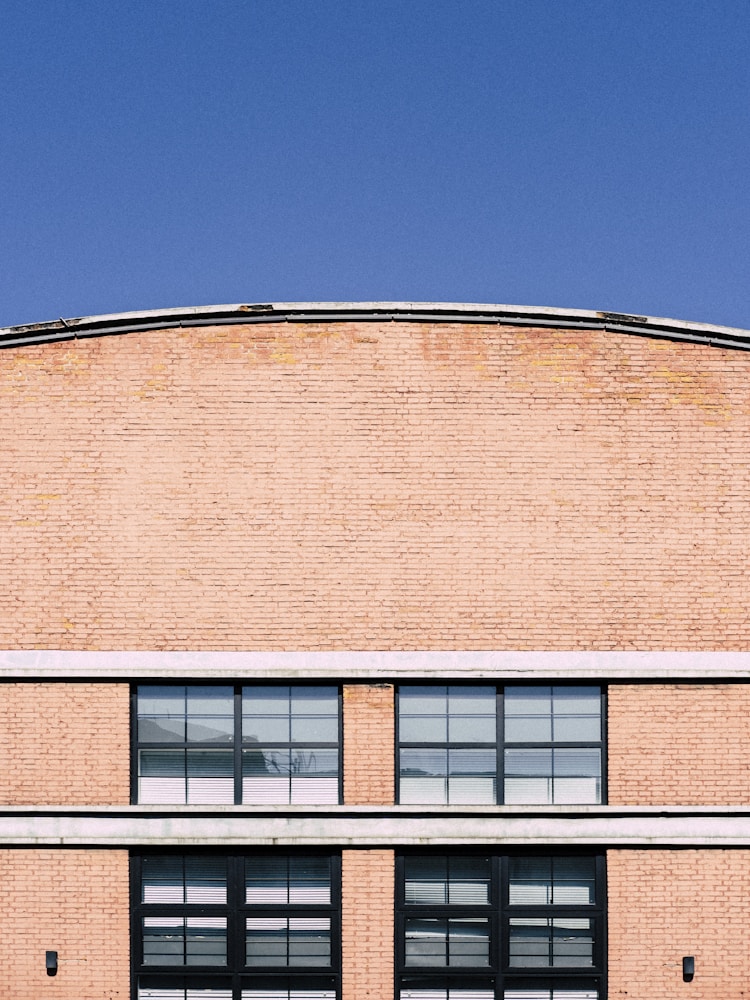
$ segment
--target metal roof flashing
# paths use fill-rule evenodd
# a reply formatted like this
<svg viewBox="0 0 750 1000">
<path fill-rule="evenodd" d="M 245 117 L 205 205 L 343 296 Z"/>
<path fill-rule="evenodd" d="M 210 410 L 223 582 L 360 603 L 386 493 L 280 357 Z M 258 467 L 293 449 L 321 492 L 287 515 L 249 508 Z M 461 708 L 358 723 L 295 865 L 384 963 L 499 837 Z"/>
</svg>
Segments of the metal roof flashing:
<svg viewBox="0 0 750 1000">
<path fill-rule="evenodd" d="M 716 347 L 750 350 L 750 330 L 617 312 L 490 304 L 401 302 L 298 302 L 294 303 L 248 303 L 127 312 L 55 320 L 36 324 L 0 328 L 0 347 L 10 348 L 58 341 L 152 330 L 213 325 L 283 322 L 382 322 L 386 321 L 434 323 L 442 322 L 598 330 L 672 340 L 694 342 Z"/>
</svg>

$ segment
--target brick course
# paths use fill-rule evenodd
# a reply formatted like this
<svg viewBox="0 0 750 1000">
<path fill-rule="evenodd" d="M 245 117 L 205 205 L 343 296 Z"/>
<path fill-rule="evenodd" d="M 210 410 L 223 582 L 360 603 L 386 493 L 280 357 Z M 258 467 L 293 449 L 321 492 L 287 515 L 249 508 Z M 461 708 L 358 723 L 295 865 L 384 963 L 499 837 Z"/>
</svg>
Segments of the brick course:
<svg viewBox="0 0 750 1000">
<path fill-rule="evenodd" d="M 342 1000 L 385 1000 L 393 995 L 394 969 L 394 852 L 390 850 L 344 850 L 342 856 Z"/>
<path fill-rule="evenodd" d="M 395 763 L 394 736 L 394 689 L 392 685 L 348 684 L 343 687 L 344 721 L 344 803 L 349 804 L 393 804 Z"/>
<path fill-rule="evenodd" d="M 750 803 L 750 684 L 611 684 L 608 689 L 608 738 L 609 804 L 616 805 L 746 805 Z"/>
<path fill-rule="evenodd" d="M 749 995 L 747 960 L 747 926 L 750 919 L 750 850 L 648 850 L 608 851 L 609 941 L 609 1000 L 745 1000 Z M 682 956 L 695 956 L 695 977 L 689 984 L 682 981 Z"/>
<path fill-rule="evenodd" d="M 3 915 L 0 943 L 0 995 L 11 1000 L 39 1000 L 44 996 L 56 1000 L 128 1000 L 130 994 L 128 852 L 120 850 L 61 850 L 49 849 L 19 850 L 5 849 L 0 852 L 0 911 Z M 45 950 L 58 950 L 58 974 L 53 977 L 46 976 Z"/>
<path fill-rule="evenodd" d="M 0 682 L 0 805 L 86 805 L 127 804 L 130 799 L 129 688 L 126 684 Z"/>
<path fill-rule="evenodd" d="M 0 558 L 7 584 L 0 602 L 0 646 L 12 648 L 117 649 L 742 649 L 750 646 L 750 594 L 744 579 L 750 555 L 750 483 L 746 444 L 750 430 L 750 354 L 601 331 L 536 329 L 489 325 L 392 322 L 287 323 L 151 331 L 10 349 L 0 353 L 0 428 L 6 472 L 0 484 Z"/>
</svg>

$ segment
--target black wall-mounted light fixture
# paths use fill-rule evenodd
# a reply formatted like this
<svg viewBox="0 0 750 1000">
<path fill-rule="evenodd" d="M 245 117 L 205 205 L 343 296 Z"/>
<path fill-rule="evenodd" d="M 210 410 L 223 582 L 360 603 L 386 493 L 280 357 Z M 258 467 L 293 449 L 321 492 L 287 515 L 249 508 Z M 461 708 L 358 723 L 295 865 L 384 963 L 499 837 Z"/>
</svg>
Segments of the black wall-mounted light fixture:
<svg viewBox="0 0 750 1000">
<path fill-rule="evenodd" d="M 46 956 L 45 960 L 47 976 L 56 976 L 58 969 L 58 951 L 47 950 L 45 954 Z"/>
<path fill-rule="evenodd" d="M 682 969 L 683 981 L 688 982 L 693 980 L 695 972 L 695 961 L 694 956 L 686 956 L 682 958 Z"/>
</svg>

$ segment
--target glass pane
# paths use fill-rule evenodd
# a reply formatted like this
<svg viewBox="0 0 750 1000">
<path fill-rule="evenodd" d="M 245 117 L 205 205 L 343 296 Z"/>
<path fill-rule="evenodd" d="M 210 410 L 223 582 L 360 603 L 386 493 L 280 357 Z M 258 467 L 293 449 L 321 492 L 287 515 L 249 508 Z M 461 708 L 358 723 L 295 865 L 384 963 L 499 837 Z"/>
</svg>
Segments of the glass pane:
<svg viewBox="0 0 750 1000">
<path fill-rule="evenodd" d="M 290 760 L 291 774 L 295 777 L 337 777 L 338 773 L 339 755 L 337 749 L 306 748 L 296 747 L 291 751 Z"/>
<path fill-rule="evenodd" d="M 601 710 L 601 693 L 599 688 L 595 686 L 578 686 L 574 687 L 556 686 L 553 689 L 553 709 L 555 714 L 566 715 L 599 715 Z"/>
<path fill-rule="evenodd" d="M 409 905 L 441 905 L 448 902 L 448 888 L 447 859 L 444 855 L 434 857 L 408 857 L 404 858 L 405 882 L 405 902 Z"/>
<path fill-rule="evenodd" d="M 291 710 L 293 716 L 302 715 L 320 715 L 329 716 L 338 719 L 338 690 L 334 687 L 291 687 Z"/>
<path fill-rule="evenodd" d="M 271 857 L 259 856 L 246 858 L 245 865 L 245 896 L 246 902 L 264 905 L 273 904 L 285 904 L 289 902 L 289 872 L 288 867 L 289 859 L 285 857 Z"/>
<path fill-rule="evenodd" d="M 545 918 L 511 918 L 509 922 L 509 965 L 513 967 L 536 968 L 548 968 L 551 964 L 551 932 L 550 921 Z"/>
<path fill-rule="evenodd" d="M 504 755 L 506 779 L 535 778 L 547 778 L 552 776 L 552 749 L 541 749 L 531 748 L 523 749 L 506 750 Z M 506 791 L 509 785 L 506 780 Z"/>
<path fill-rule="evenodd" d="M 139 754 L 139 792 L 138 799 L 141 804 L 184 804 L 186 800 L 186 764 L 184 751 L 141 750 Z"/>
<path fill-rule="evenodd" d="M 399 721 L 399 738 L 402 743 L 445 743 L 447 739 L 447 717 L 438 715 L 432 716 L 406 716 L 401 714 Z"/>
<path fill-rule="evenodd" d="M 288 686 L 260 686 L 258 687 L 244 687 L 242 693 L 242 708 L 243 716 L 288 716 L 290 712 L 290 690 Z"/>
<path fill-rule="evenodd" d="M 330 919 L 318 917 L 314 918 L 290 918 L 289 965 L 296 966 L 331 967 Z"/>
<path fill-rule="evenodd" d="M 221 966 L 226 965 L 227 958 L 226 941 L 226 919 L 219 917 L 187 917 L 186 922 L 186 964 L 197 966 Z"/>
<path fill-rule="evenodd" d="M 291 792 L 289 777 L 258 777 L 258 778 L 243 776 L 242 785 L 242 803 L 247 804 L 289 804 Z"/>
<path fill-rule="evenodd" d="M 447 750 L 429 750 L 403 749 L 400 754 L 400 802 L 404 804 L 414 804 L 445 803 L 447 799 L 446 771 L 447 767 Z"/>
<path fill-rule="evenodd" d="M 485 967 L 489 965 L 489 924 L 486 919 L 450 919 L 449 924 L 449 945 L 448 950 L 449 960 L 448 964 L 452 967 Z"/>
<path fill-rule="evenodd" d="M 141 743 L 154 742 L 164 743 L 175 742 L 185 742 L 185 722 L 184 715 L 178 718 L 158 717 L 138 717 L 138 738 Z"/>
<path fill-rule="evenodd" d="M 187 856 L 185 860 L 185 886 L 186 902 L 190 904 L 224 904 L 227 900 L 227 863 L 225 858 L 219 857 L 193 857 Z"/>
<path fill-rule="evenodd" d="M 443 716 L 447 714 L 447 687 L 438 685 L 432 686 L 406 686 L 399 688 L 399 715 L 413 714 L 422 715 L 438 715 Z"/>
<path fill-rule="evenodd" d="M 291 726 L 291 739 L 293 743 L 308 742 L 325 742 L 336 743 L 338 739 L 338 717 L 312 716 L 310 717 L 297 717 L 292 719 Z"/>
<path fill-rule="evenodd" d="M 447 751 L 443 749 L 403 749 L 400 754 L 400 777 L 443 776 L 447 774 L 448 756 Z"/>
<path fill-rule="evenodd" d="M 586 905 L 595 903 L 595 859 L 588 857 L 555 857 L 553 861 L 553 897 L 552 902 L 559 905 Z"/>
<path fill-rule="evenodd" d="M 494 687 L 486 686 L 473 686 L 469 687 L 451 686 L 449 690 L 449 696 L 448 709 L 450 714 L 467 715 L 495 715 L 496 707 L 496 692 Z"/>
<path fill-rule="evenodd" d="M 234 724 L 233 718 L 206 716 L 195 716 L 188 719 L 187 724 L 187 742 L 220 742 L 229 743 L 233 742 Z"/>
<path fill-rule="evenodd" d="M 601 738 L 601 721 L 599 715 L 595 716 L 577 716 L 555 717 L 553 724 L 553 739 L 558 742 L 598 742 Z"/>
<path fill-rule="evenodd" d="M 400 793 L 399 798 L 401 804 L 447 804 L 447 778 L 402 778 L 400 782 Z"/>
<path fill-rule="evenodd" d="M 172 717 L 180 717 L 185 715 L 185 706 L 186 690 L 184 686 L 149 685 L 139 685 L 137 693 L 137 713 L 139 717 L 153 715 Z"/>
<path fill-rule="evenodd" d="M 142 901 L 146 903 L 179 904 L 184 903 L 184 882 L 183 861 L 182 857 L 144 857 L 142 863 Z"/>
<path fill-rule="evenodd" d="M 597 803 L 601 801 L 600 767 L 601 769 L 600 753 L 599 749 L 555 749 L 554 754 L 554 803 Z"/>
<path fill-rule="evenodd" d="M 331 864 L 329 858 L 297 858 L 291 857 L 289 863 L 290 894 L 289 899 L 290 904 L 326 904 L 331 902 Z"/>
<path fill-rule="evenodd" d="M 192 686 L 187 687 L 187 716 L 222 716 L 233 718 L 234 714 L 234 703 L 233 688 L 229 686 Z"/>
<path fill-rule="evenodd" d="M 288 717 L 271 717 L 255 716 L 251 717 L 243 717 L 243 743 L 288 743 L 290 739 L 290 722 Z"/>
<path fill-rule="evenodd" d="M 448 861 L 450 878 L 449 887 L 449 903 L 456 905 L 481 905 L 490 903 L 490 858 L 456 857 L 450 857 Z"/>
<path fill-rule="evenodd" d="M 565 918 L 553 918 L 553 941 L 552 954 L 554 967 L 583 967 L 587 968 L 593 966 L 593 937 L 590 921 L 585 919 Z"/>
<path fill-rule="evenodd" d="M 183 917 L 151 917 L 143 919 L 143 965 L 184 965 L 185 955 L 185 922 Z"/>
<path fill-rule="evenodd" d="M 187 802 L 194 804 L 203 803 L 230 804 L 234 802 L 233 755 L 231 751 L 205 751 L 189 750 L 187 754 Z"/>
<path fill-rule="evenodd" d="M 337 778 L 296 777 L 292 776 L 290 784 L 290 804 L 337 804 L 339 800 L 339 784 Z"/>
<path fill-rule="evenodd" d="M 493 779 L 496 775 L 496 753 L 494 749 L 452 749 L 448 750 L 449 772 L 452 777 L 464 777 L 473 776 Z"/>
<path fill-rule="evenodd" d="M 552 711 L 552 688 L 543 686 L 510 685 L 505 687 L 504 704 L 504 710 L 505 716 L 550 715 Z"/>
<path fill-rule="evenodd" d="M 475 716 L 450 717 L 448 727 L 449 740 L 458 743 L 495 743 L 497 738 L 496 716 Z"/>
<path fill-rule="evenodd" d="M 518 716 L 505 718 L 505 743 L 550 742 L 552 737 L 552 722 L 550 716 Z"/>
<path fill-rule="evenodd" d="M 447 967 L 447 921 L 443 920 L 417 919 L 411 918 L 406 920 L 405 927 L 405 965 Z"/>
<path fill-rule="evenodd" d="M 552 804 L 552 778 L 506 778 L 504 785 L 504 804 L 508 805 L 523 804 Z"/>
<path fill-rule="evenodd" d="M 547 905 L 552 903 L 552 859 L 548 857 L 510 857 L 509 862 L 509 904 L 514 905 Z"/>
</svg>

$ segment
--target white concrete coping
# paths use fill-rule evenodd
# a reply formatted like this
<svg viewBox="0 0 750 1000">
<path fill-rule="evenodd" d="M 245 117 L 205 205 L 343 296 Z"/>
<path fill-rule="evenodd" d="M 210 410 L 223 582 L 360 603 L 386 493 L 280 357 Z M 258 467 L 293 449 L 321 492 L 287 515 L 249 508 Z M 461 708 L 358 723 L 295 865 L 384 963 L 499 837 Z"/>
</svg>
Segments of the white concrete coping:
<svg viewBox="0 0 750 1000">
<path fill-rule="evenodd" d="M 73 679 L 130 680 L 173 680 L 201 678 L 370 680 L 375 683 L 413 679 L 566 680 L 750 680 L 750 652 L 604 651 L 298 651 L 283 652 L 158 651 L 0 650 L 0 680 Z"/>
<path fill-rule="evenodd" d="M 467 847 L 495 844 L 536 846 L 705 847 L 750 846 L 750 806 L 724 807 L 550 807 L 525 809 L 512 807 L 328 807 L 315 810 L 309 807 L 129 807 L 0 807 L 0 845 L 5 846 L 205 846 L 298 846 L 362 847 L 451 845 Z"/>
</svg>

